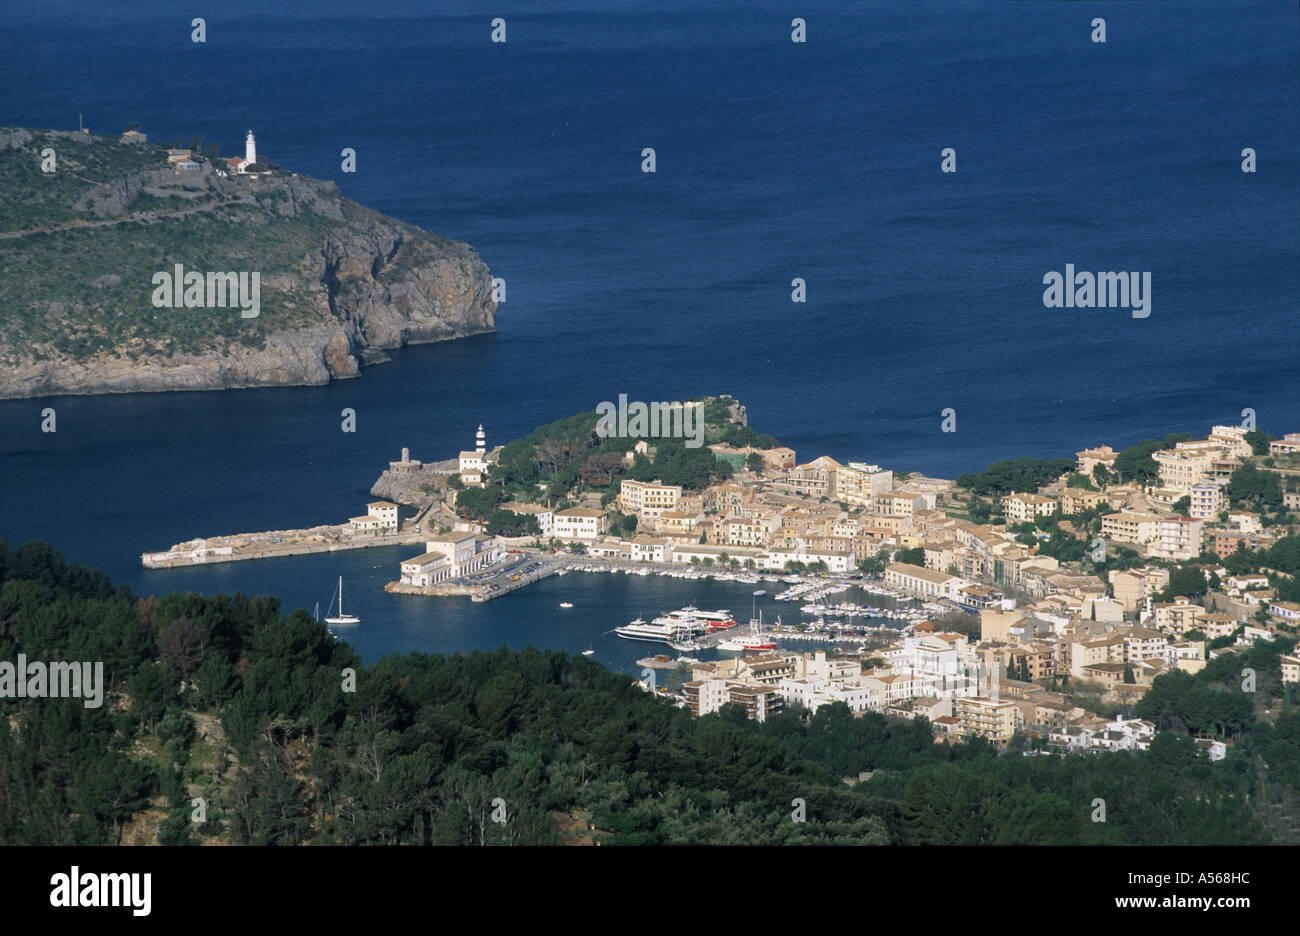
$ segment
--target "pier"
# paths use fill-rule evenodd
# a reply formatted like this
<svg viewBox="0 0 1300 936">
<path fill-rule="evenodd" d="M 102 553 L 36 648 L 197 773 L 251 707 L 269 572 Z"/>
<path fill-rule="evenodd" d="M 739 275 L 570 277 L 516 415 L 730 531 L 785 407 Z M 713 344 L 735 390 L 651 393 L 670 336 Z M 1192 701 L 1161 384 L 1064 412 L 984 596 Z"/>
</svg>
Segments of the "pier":
<svg viewBox="0 0 1300 936">
<path fill-rule="evenodd" d="M 347 524 L 319 526 L 307 529 L 248 533 L 197 539 L 174 545 L 166 551 L 145 553 L 141 556 L 142 565 L 148 569 L 161 569 L 257 559 L 304 555 L 374 547 L 423 544 L 428 534 L 412 530 L 377 534 L 356 532 Z"/>
</svg>

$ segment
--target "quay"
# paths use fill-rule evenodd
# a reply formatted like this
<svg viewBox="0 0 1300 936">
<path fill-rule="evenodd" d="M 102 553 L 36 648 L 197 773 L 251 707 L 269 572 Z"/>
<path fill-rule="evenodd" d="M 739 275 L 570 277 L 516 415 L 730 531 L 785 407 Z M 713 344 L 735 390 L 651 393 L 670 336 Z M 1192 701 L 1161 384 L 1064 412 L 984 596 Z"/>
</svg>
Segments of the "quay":
<svg viewBox="0 0 1300 936">
<path fill-rule="evenodd" d="M 374 547 L 422 544 L 429 534 L 411 530 L 399 532 L 375 533 L 358 532 L 349 524 L 319 526 L 307 529 L 272 531 L 239 534 L 197 539 L 174 545 L 165 551 L 143 553 L 141 559 L 144 569 L 159 569 L 248 560 L 313 554 Z"/>
<path fill-rule="evenodd" d="M 545 559 L 525 553 L 519 552 L 508 554 L 494 563 L 474 573 L 445 582 L 421 586 L 395 581 L 385 584 L 385 591 L 390 594 L 399 594 L 443 597 L 468 596 L 474 602 L 486 602 L 505 595 L 557 573 L 568 565 L 565 559 Z"/>
<path fill-rule="evenodd" d="M 663 654 L 659 654 L 652 657 L 648 657 L 637 660 L 638 667 L 662 670 L 674 670 L 685 664 L 679 659 L 675 658 L 671 658 Z"/>
</svg>

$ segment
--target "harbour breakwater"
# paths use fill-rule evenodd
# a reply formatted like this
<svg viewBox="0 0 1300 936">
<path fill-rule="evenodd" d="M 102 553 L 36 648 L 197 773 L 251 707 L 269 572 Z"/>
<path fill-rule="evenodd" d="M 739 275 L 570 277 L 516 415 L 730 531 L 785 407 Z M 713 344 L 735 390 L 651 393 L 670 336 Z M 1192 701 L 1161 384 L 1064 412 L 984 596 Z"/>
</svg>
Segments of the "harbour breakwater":
<svg viewBox="0 0 1300 936">
<path fill-rule="evenodd" d="M 381 534 L 354 533 L 348 525 L 321 525 L 307 529 L 245 533 L 197 539 L 177 544 L 164 551 L 142 553 L 142 565 L 149 570 L 258 559 L 273 558 L 396 545 L 422 544 L 428 535 L 413 531 Z"/>
</svg>

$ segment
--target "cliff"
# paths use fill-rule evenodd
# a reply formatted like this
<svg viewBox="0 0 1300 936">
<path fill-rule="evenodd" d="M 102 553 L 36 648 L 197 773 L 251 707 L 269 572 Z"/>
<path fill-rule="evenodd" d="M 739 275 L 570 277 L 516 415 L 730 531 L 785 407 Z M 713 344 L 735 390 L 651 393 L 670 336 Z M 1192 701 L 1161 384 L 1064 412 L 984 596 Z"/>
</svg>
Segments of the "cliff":
<svg viewBox="0 0 1300 936">
<path fill-rule="evenodd" d="M 0 134 L 0 399 L 62 393 L 94 393 L 321 384 L 357 375 L 363 366 L 384 360 L 390 349 L 495 331 L 495 307 L 488 268 L 470 246 L 427 233 L 341 197 L 336 185 L 276 168 L 256 176 L 238 175 L 221 160 L 196 156 L 194 168 L 169 167 L 165 147 L 121 142 L 115 137 L 6 128 Z M 208 292 L 197 307 L 168 307 L 159 303 L 157 275 L 173 275 L 178 264 L 187 273 L 258 273 L 261 289 L 255 317 L 246 317 L 237 300 Z"/>
</svg>

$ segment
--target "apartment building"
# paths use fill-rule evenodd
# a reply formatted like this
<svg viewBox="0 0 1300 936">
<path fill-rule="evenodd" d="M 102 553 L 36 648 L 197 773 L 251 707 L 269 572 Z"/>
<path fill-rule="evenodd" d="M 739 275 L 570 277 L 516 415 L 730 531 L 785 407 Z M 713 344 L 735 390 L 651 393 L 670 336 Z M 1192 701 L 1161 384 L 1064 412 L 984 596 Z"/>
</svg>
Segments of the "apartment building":
<svg viewBox="0 0 1300 936">
<path fill-rule="evenodd" d="M 1156 451 L 1151 455 L 1159 467 L 1160 486 L 1186 494 L 1209 475 L 1212 462 L 1228 453 L 1220 442 L 1208 440 L 1178 443 L 1174 449 Z"/>
<path fill-rule="evenodd" d="M 1179 560 L 1186 560 L 1200 555 L 1203 539 L 1203 520 L 1192 518 L 1174 516 L 1159 519 L 1159 537 L 1150 547 L 1151 553 L 1160 557 Z"/>
<path fill-rule="evenodd" d="M 1123 658 L 1125 662 L 1134 662 L 1150 660 L 1164 660 L 1169 641 L 1167 635 L 1158 631 L 1141 627 L 1131 627 L 1120 631 L 1123 642 Z"/>
<path fill-rule="evenodd" d="M 682 487 L 678 485 L 666 485 L 660 480 L 645 482 L 633 480 L 623 480 L 620 484 L 620 491 L 617 499 L 621 510 L 626 513 L 649 517 L 657 517 L 665 511 L 674 509 L 682 498 Z"/>
<path fill-rule="evenodd" d="M 1084 679 L 1084 668 L 1101 664 L 1124 663 L 1124 642 L 1121 636 L 1112 636 L 1075 638 L 1070 640 L 1070 676 Z"/>
<path fill-rule="evenodd" d="M 787 706 L 798 705 L 812 713 L 825 705 L 841 702 L 854 712 L 862 712 L 881 708 L 870 686 L 851 682 L 835 682 L 816 676 L 788 677 L 781 680 L 778 688 Z"/>
<path fill-rule="evenodd" d="M 1125 612 L 1131 613 L 1143 606 L 1146 600 L 1165 588 L 1169 580 L 1169 570 L 1157 567 L 1144 569 L 1120 570 L 1109 570 L 1108 576 L 1114 598 L 1120 602 Z"/>
<path fill-rule="evenodd" d="M 1176 596 L 1173 602 L 1163 603 L 1154 603 L 1153 608 L 1155 625 L 1157 629 L 1179 635 L 1191 630 L 1200 628 L 1202 619 L 1206 616 L 1207 612 L 1205 608 L 1192 602 L 1184 596 Z"/>
<path fill-rule="evenodd" d="M 1052 516 L 1056 512 L 1058 504 L 1056 499 L 1032 493 L 1013 493 L 1002 498 L 1002 506 L 1008 525 L 1015 525 L 1033 522 L 1040 518 Z"/>
<path fill-rule="evenodd" d="M 958 719 L 960 735 L 981 736 L 999 744 L 1006 744 L 1014 734 L 1019 724 L 1019 710 L 1012 700 L 1004 699 L 996 700 L 986 697 L 975 696 L 953 700 L 953 715 Z"/>
<path fill-rule="evenodd" d="M 898 491 L 871 496 L 870 507 L 874 516 L 881 517 L 895 517 L 910 518 L 916 511 L 934 508 L 935 496 L 928 493 L 904 491 Z"/>
<path fill-rule="evenodd" d="M 1122 511 L 1102 517 L 1102 536 L 1111 541 L 1145 546 L 1157 541 L 1160 534 L 1159 518 L 1151 513 Z"/>
<path fill-rule="evenodd" d="M 1190 491 L 1190 503 L 1188 511 L 1190 517 L 1202 520 L 1211 520 L 1216 517 L 1225 505 L 1224 497 L 1219 485 L 1207 480 L 1197 484 Z"/>
<path fill-rule="evenodd" d="M 893 471 L 882 469 L 878 466 L 860 462 L 851 462 L 846 466 L 840 466 L 836 472 L 836 483 L 834 499 L 850 504 L 872 506 L 874 496 L 890 493 L 893 482 Z"/>
</svg>

